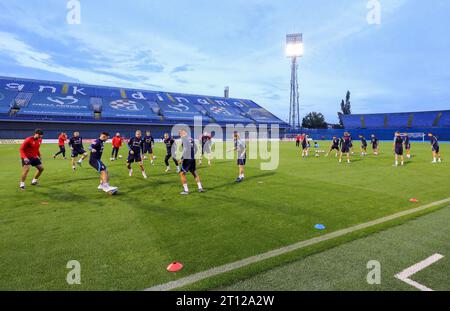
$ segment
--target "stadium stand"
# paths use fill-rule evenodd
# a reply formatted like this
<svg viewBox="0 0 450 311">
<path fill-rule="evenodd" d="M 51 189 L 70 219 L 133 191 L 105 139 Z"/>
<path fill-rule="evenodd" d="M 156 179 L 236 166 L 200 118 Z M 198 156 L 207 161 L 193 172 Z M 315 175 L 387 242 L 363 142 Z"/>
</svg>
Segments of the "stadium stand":
<svg viewBox="0 0 450 311">
<path fill-rule="evenodd" d="M 84 137 L 90 137 L 102 130 L 132 132 L 139 126 L 145 129 L 156 131 L 156 135 L 160 135 L 174 125 L 180 123 L 194 126 L 194 118 L 206 123 L 214 122 L 222 126 L 229 124 L 278 124 L 281 131 L 288 128 L 287 124 L 251 100 L 151 91 L 135 89 L 96 86 L 80 84 L 6 77 L 0 77 L 0 138 L 5 139 L 22 138 L 23 131 L 33 127 L 54 128 L 55 133 L 62 131 L 70 132 L 74 129 L 84 127 Z"/>
</svg>

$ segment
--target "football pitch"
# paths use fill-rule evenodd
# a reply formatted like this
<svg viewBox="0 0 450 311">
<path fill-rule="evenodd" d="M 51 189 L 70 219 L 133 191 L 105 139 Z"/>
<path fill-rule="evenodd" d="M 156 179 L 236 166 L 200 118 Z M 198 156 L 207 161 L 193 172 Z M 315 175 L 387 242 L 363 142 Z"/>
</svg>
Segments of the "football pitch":
<svg viewBox="0 0 450 311">
<path fill-rule="evenodd" d="M 0 290 L 141 290 L 296 243 L 364 223 L 450 197 L 449 186 L 450 166 L 444 161 L 450 152 L 450 145 L 442 144 L 443 164 L 431 164 L 431 152 L 429 143 L 412 143 L 413 159 L 407 160 L 404 167 L 393 167 L 392 143 L 382 143 L 381 155 L 361 158 L 357 149 L 350 165 L 339 164 L 334 156 L 302 159 L 294 143 L 280 143 L 280 166 L 275 171 L 261 171 L 258 160 L 249 160 L 246 170 L 246 181 L 236 185 L 237 169 L 235 160 L 216 160 L 212 167 L 198 166 L 206 193 L 193 193 L 187 197 L 178 195 L 182 189 L 176 172 L 164 173 L 165 146 L 157 143 L 155 167 L 145 162 L 149 179 L 144 181 L 136 165 L 134 177 L 129 177 L 124 160 L 109 163 L 110 145 L 106 148 L 103 159 L 110 172 L 111 184 L 120 188 L 116 197 L 97 191 L 99 176 L 86 162 L 73 173 L 69 160 L 51 159 L 57 145 L 43 145 L 41 149 L 45 171 L 38 186 L 32 187 L 28 179 L 26 192 L 19 190 L 18 181 L 21 170 L 17 145 L 0 145 L 0 157 L 2 165 L 0 196 Z M 351 241 L 361 237 L 368 237 L 394 225 L 402 225 L 414 217 L 439 209 L 442 205 L 429 210 L 308 247 L 185 287 L 185 289 L 209 289 L 224 288 L 255 289 L 254 277 L 273 277 L 263 274 L 300 263 L 322 254 L 317 263 L 339 260 L 329 249 L 349 243 L 345 253 L 354 252 L 354 257 L 369 258 L 370 247 L 351 247 Z M 423 259 L 421 247 L 404 235 L 396 241 L 396 234 L 390 234 L 392 251 L 405 244 L 409 245 L 410 265 Z M 81 265 L 81 285 L 67 285 L 67 262 L 77 260 Z M 299 280 L 285 289 L 327 289 Z M 177 274 L 167 273 L 166 266 L 173 261 L 180 261 L 186 267 Z M 336 280 L 332 289 L 351 289 L 346 284 L 352 281 L 348 275 L 341 283 Z M 327 228 L 322 231 L 313 228 L 317 224 L 324 224 Z M 436 232 L 441 232 L 442 221 L 436 221 Z M 190 190 L 195 190 L 195 183 L 189 175 Z M 403 289 L 403 287 L 386 285 L 383 289 Z M 323 278 L 339 278 L 339 274 L 331 273 Z M 439 284 L 436 289 L 449 289 L 448 284 Z M 329 142 L 321 142 L 321 149 L 328 149 Z M 443 263 L 444 271 L 448 276 L 448 261 Z M 280 271 L 276 277 L 285 278 L 285 271 Z M 434 220 L 428 220 L 426 228 L 433 226 Z M 408 202 L 412 198 L 418 198 L 418 203 Z M 398 226 L 399 236 L 404 226 Z M 448 213 L 448 208 L 438 211 Z M 125 159 L 125 148 L 121 152 Z"/>
</svg>

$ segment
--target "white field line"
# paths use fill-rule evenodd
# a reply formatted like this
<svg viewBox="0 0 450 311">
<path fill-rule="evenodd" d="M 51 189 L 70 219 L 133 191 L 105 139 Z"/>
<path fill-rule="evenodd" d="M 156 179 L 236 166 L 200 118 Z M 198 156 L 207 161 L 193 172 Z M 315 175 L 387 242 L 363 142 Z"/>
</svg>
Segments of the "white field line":
<svg viewBox="0 0 450 311">
<path fill-rule="evenodd" d="M 433 290 L 421 284 L 410 279 L 411 276 L 426 268 L 435 263 L 443 258 L 444 258 L 444 256 L 439 254 L 434 254 L 434 255 L 408 268 L 396 275 L 394 276 L 398 279 L 422 291 L 433 291 Z"/>
<path fill-rule="evenodd" d="M 445 204 L 450 202 L 450 198 L 441 200 L 412 209 L 401 212 L 348 228 L 329 233 L 322 236 L 303 241 L 264 253 L 241 260 L 199 272 L 183 278 L 163 284 L 155 286 L 145 289 L 145 291 L 165 291 L 172 290 L 218 275 L 228 272 L 268 259 L 310 246 L 318 243 L 333 239 L 360 230 L 384 223 L 395 219 L 422 211 L 441 205 Z"/>
</svg>

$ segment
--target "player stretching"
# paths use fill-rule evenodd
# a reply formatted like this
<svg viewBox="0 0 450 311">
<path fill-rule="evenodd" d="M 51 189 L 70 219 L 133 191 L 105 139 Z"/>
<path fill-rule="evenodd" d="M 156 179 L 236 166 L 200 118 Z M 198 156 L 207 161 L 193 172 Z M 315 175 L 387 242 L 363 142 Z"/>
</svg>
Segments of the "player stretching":
<svg viewBox="0 0 450 311">
<path fill-rule="evenodd" d="M 399 157 L 401 161 L 401 166 L 405 165 L 404 164 L 404 159 L 403 152 L 404 154 L 403 145 L 403 139 L 401 136 L 400 132 L 396 132 L 395 135 L 393 146 L 393 147 L 395 154 L 395 167 L 398 167 L 399 161 Z"/>
<path fill-rule="evenodd" d="M 404 145 L 406 152 L 406 156 L 409 160 L 411 157 L 411 147 L 410 138 L 407 132 L 406 134 L 405 132 L 404 137 Z"/>
<path fill-rule="evenodd" d="M 116 133 L 116 135 L 112 140 L 112 151 L 110 160 L 113 161 L 117 160 L 118 154 L 123 142 L 123 138 L 122 138 L 120 133 Z"/>
<path fill-rule="evenodd" d="M 180 177 L 181 181 L 184 191 L 179 194 L 188 196 L 189 192 L 186 175 L 189 171 L 193 175 L 197 183 L 199 193 L 204 192 L 200 178 L 196 170 L 196 164 L 195 155 L 197 152 L 197 147 L 194 140 L 188 136 L 186 130 L 180 130 L 179 134 L 181 138 L 183 153 L 181 161 L 181 166 Z"/>
<path fill-rule="evenodd" d="M 211 166 L 211 151 L 212 137 L 206 132 L 201 136 L 202 150 L 202 157 L 199 161 L 200 166 L 201 165 L 203 156 L 206 154 L 206 158 L 208 159 L 208 165 Z"/>
<path fill-rule="evenodd" d="M 330 153 L 334 150 L 336 151 L 335 157 L 338 157 L 339 151 L 339 149 L 340 139 L 335 136 L 333 136 L 332 143 L 328 153 L 327 152 L 326 157 L 328 157 Z"/>
<path fill-rule="evenodd" d="M 104 148 L 104 143 L 109 139 L 109 134 L 105 132 L 102 132 L 98 140 L 97 138 L 90 146 L 89 149 L 91 151 L 89 160 L 89 164 L 100 173 L 101 178 L 100 183 L 98 190 L 101 190 L 111 195 L 117 193 L 118 189 L 117 187 L 113 187 L 109 185 L 109 175 L 106 167 L 101 160 Z"/>
<path fill-rule="evenodd" d="M 176 151 L 176 145 L 175 140 L 171 137 L 170 137 L 168 133 L 164 133 L 164 139 L 163 141 L 166 146 L 166 149 L 167 153 L 165 159 L 166 169 L 166 173 L 170 171 L 170 166 L 169 162 L 170 158 L 172 158 L 174 162 L 177 169 L 177 173 L 181 172 L 180 171 L 178 164 L 178 162 L 175 157 Z"/>
<path fill-rule="evenodd" d="M 150 131 L 148 131 L 147 130 L 146 135 L 143 140 L 143 143 L 142 152 L 145 160 L 146 158 L 145 154 L 149 154 L 150 158 L 151 164 L 154 165 L 154 160 L 155 158 L 153 152 L 154 143 L 155 143 L 154 139 L 152 136 Z"/>
<path fill-rule="evenodd" d="M 20 148 L 20 152 L 22 164 L 22 172 L 20 184 L 20 188 L 25 191 L 25 182 L 29 172 L 31 166 L 36 167 L 37 171 L 32 181 L 32 185 L 38 185 L 38 180 L 44 170 L 41 160 L 40 148 L 41 142 L 42 144 L 43 131 L 39 129 L 34 131 L 34 135 L 25 139 Z"/>
<path fill-rule="evenodd" d="M 367 154 L 367 149 L 368 145 L 367 141 L 363 135 L 359 135 L 359 137 L 361 141 L 361 154 L 362 156 L 366 156 Z"/>
<path fill-rule="evenodd" d="M 66 142 L 68 138 L 66 133 L 63 132 L 59 135 L 58 140 L 59 152 L 55 154 L 54 154 L 53 158 L 56 159 L 57 156 L 61 154 L 62 154 L 64 159 L 66 159 L 66 155 L 65 142 Z"/>
<path fill-rule="evenodd" d="M 339 158 L 339 164 L 340 162 L 341 164 L 343 155 L 345 154 L 347 159 L 347 163 L 351 164 L 350 163 L 350 142 L 351 144 L 350 134 L 347 132 L 345 132 L 343 137 L 341 138 L 340 143 L 341 150 Z"/>
<path fill-rule="evenodd" d="M 131 138 L 129 142 L 128 143 L 129 150 L 129 154 L 127 162 L 127 166 L 129 170 L 129 175 L 131 178 L 133 171 L 131 165 L 134 162 L 139 163 L 140 168 L 144 179 L 148 178 L 145 171 L 141 154 L 141 151 L 144 145 L 144 141 L 142 138 L 142 133 L 139 129 L 135 134 L 135 137 Z"/>
<path fill-rule="evenodd" d="M 83 161 L 87 156 L 88 155 L 83 146 L 83 141 L 81 137 L 79 132 L 74 132 L 73 137 L 70 138 L 69 142 L 69 146 L 71 150 L 72 166 L 72 168 L 75 172 L 76 168 L 76 162 L 80 167 Z M 81 156 L 79 160 L 77 162 L 76 160 L 78 156 Z"/>
<path fill-rule="evenodd" d="M 234 132 L 234 148 L 229 151 L 237 151 L 237 164 L 239 168 L 239 175 L 237 179 L 236 180 L 237 183 L 244 181 L 245 175 L 246 156 L 246 146 L 245 142 L 241 139 L 238 133 L 239 132 Z"/>
<path fill-rule="evenodd" d="M 373 133 L 371 136 L 371 142 L 374 155 L 376 155 L 376 157 L 379 153 L 379 141 Z"/>
<path fill-rule="evenodd" d="M 441 157 L 440 150 L 439 142 L 437 137 L 431 133 L 427 134 L 430 138 L 430 140 L 432 148 L 433 155 L 433 159 L 432 163 L 437 163 L 437 162 L 441 163 L 442 161 Z"/>
<path fill-rule="evenodd" d="M 305 133 L 304 135 L 303 133 L 301 142 L 302 148 L 302 157 L 308 157 L 309 155 L 309 148 L 308 137 Z"/>
</svg>

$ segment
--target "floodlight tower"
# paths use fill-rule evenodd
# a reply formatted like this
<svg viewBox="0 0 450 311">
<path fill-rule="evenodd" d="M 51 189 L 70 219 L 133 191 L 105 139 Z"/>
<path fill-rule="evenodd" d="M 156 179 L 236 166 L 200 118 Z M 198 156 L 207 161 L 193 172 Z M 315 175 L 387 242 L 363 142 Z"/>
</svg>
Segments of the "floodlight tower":
<svg viewBox="0 0 450 311">
<path fill-rule="evenodd" d="M 296 33 L 292 34 L 288 34 L 286 37 L 286 56 L 292 60 L 291 69 L 291 81 L 290 100 L 290 104 L 289 123 L 292 129 L 297 129 L 301 127 L 300 120 L 299 97 L 298 74 L 298 59 L 303 56 L 304 49 L 303 46 L 303 39 L 301 33 Z"/>
</svg>

